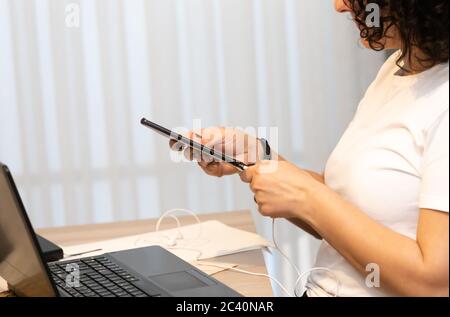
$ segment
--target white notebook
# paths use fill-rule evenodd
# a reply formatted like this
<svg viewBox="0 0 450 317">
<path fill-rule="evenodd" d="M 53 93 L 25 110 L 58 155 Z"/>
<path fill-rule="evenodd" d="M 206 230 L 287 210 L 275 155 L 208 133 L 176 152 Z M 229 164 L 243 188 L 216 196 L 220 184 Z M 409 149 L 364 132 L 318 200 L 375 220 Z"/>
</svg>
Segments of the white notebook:
<svg viewBox="0 0 450 317">
<path fill-rule="evenodd" d="M 175 229 L 130 236 L 109 240 L 67 247 L 63 247 L 67 259 L 73 259 L 81 257 L 100 255 L 106 253 L 157 245 L 163 247 L 179 257 L 195 266 L 196 260 L 204 260 L 251 250 L 265 248 L 272 245 L 267 240 L 256 234 L 230 227 L 218 221 L 208 221 L 200 224 L 185 226 Z M 220 268 L 200 266 L 197 267 L 209 274 L 213 274 L 221 270 Z M 88 252 L 93 250 L 98 250 L 96 251 L 73 257 L 67 257 L 67 255 Z M 227 263 L 227 266 L 235 266 L 231 263 Z"/>
</svg>

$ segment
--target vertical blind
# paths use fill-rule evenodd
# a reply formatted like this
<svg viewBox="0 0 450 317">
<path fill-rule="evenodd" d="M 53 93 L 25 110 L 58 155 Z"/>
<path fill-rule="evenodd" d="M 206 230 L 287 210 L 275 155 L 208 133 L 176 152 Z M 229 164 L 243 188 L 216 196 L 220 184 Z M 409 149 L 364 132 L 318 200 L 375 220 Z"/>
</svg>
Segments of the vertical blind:
<svg viewBox="0 0 450 317">
<path fill-rule="evenodd" d="M 257 215 L 250 190 L 237 178 L 215 179 L 203 175 L 194 164 L 171 162 L 166 141 L 141 127 L 138 120 L 143 116 L 170 127 L 191 127 L 195 119 L 200 119 L 202 126 L 278 127 L 278 150 L 287 158 L 306 168 L 322 170 L 327 157 L 351 118 L 358 102 L 384 57 L 359 48 L 357 30 L 350 18 L 334 13 L 332 1 L 278 0 L 0 0 L 0 159 L 12 169 L 31 218 L 36 228 L 156 217 L 168 208 L 183 207 L 199 212 L 252 209 L 262 235 L 271 231 L 266 222 Z M 279 237 L 282 246 L 305 268 L 311 264 L 315 246 L 308 237 L 286 224 Z M 79 27 L 69 27 L 67 21 L 69 4 L 79 8 Z M 289 273 L 281 277 L 289 280 Z"/>
</svg>

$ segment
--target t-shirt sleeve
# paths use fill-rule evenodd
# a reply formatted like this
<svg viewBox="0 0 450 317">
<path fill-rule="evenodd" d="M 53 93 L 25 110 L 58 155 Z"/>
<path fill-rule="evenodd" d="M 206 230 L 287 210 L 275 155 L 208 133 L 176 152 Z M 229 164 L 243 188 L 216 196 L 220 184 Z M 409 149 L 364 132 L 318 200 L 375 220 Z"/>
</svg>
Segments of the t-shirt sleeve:
<svg viewBox="0 0 450 317">
<path fill-rule="evenodd" d="M 419 202 L 419 207 L 425 209 L 431 209 L 449 213 L 449 111 L 447 110 L 427 132 L 424 147 L 424 151 L 422 169 L 422 179 Z"/>
</svg>

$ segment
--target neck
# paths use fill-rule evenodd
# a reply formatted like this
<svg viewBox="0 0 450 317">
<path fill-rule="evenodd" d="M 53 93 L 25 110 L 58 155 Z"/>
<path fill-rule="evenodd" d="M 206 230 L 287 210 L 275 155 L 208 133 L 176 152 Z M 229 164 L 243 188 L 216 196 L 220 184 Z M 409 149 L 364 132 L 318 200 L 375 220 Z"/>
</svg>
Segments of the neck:
<svg viewBox="0 0 450 317">
<path fill-rule="evenodd" d="M 406 55 L 403 61 L 404 65 L 403 64 L 404 72 L 403 70 L 404 75 L 413 75 L 421 73 L 429 68 L 426 61 L 422 62 L 427 59 L 427 57 L 421 50 L 417 48 L 413 48 L 407 56 Z"/>
</svg>

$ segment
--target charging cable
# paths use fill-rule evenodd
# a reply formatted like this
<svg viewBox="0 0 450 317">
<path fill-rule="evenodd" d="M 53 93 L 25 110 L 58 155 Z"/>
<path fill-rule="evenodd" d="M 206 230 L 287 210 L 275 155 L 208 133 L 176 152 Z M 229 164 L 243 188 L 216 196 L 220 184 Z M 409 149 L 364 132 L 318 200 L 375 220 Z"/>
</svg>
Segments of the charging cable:
<svg viewBox="0 0 450 317">
<path fill-rule="evenodd" d="M 279 252 L 282 257 L 287 261 L 296 274 L 297 278 L 294 288 L 294 294 L 291 293 L 279 280 L 268 274 L 252 272 L 224 265 L 213 263 L 203 263 L 200 259 L 202 255 L 202 251 L 194 248 L 182 246 L 178 245 L 180 240 L 188 240 L 183 235 L 181 231 L 181 223 L 177 217 L 173 214 L 177 212 L 183 212 L 192 216 L 200 226 L 197 239 L 200 239 L 202 234 L 201 221 L 193 211 L 182 208 L 175 208 L 164 212 L 157 222 L 155 231 L 159 233 L 162 222 L 169 217 L 175 220 L 177 227 L 177 234 L 173 237 L 164 236 L 166 240 L 166 248 L 174 250 L 183 250 L 197 252 L 196 263 L 201 265 L 220 268 L 254 276 L 264 277 L 268 278 L 278 285 L 283 292 L 290 297 L 301 297 L 297 290 L 306 275 L 318 271 L 325 271 L 331 274 L 336 281 L 336 287 L 334 296 L 338 298 L 341 285 L 337 275 L 333 271 L 328 268 L 322 267 L 314 267 L 302 273 L 289 257 L 283 252 L 277 243 L 275 225 L 276 219 L 272 219 L 272 231 L 273 249 Z M 193 241 L 196 239 L 188 239 Z"/>
</svg>

